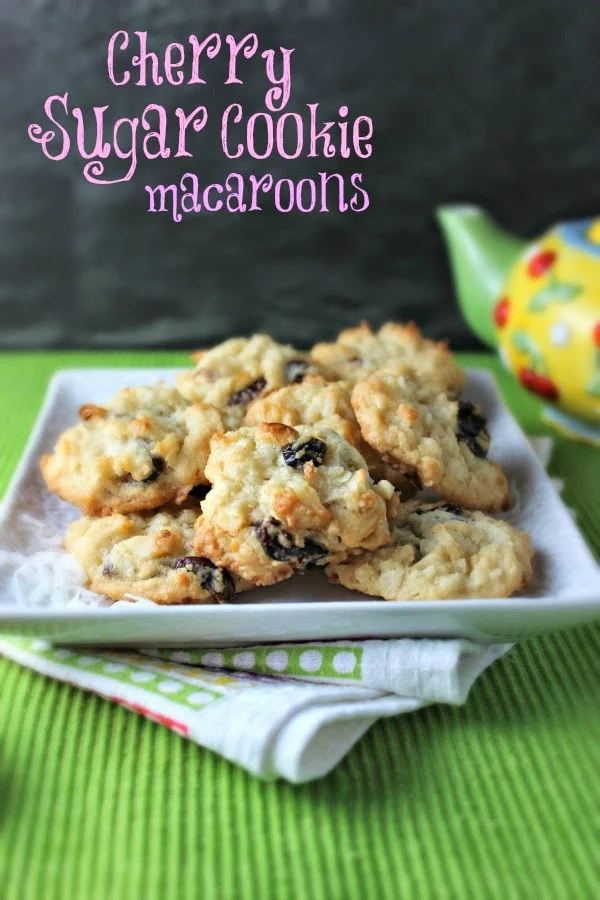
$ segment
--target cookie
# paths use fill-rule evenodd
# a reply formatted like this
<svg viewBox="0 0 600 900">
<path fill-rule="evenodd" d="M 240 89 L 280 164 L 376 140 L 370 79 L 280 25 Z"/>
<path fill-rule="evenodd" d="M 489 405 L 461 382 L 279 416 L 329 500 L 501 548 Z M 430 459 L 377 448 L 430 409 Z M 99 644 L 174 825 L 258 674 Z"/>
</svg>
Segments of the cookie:
<svg viewBox="0 0 600 900">
<path fill-rule="evenodd" d="M 328 380 L 342 379 L 356 383 L 382 367 L 394 363 L 410 365 L 425 381 L 455 396 L 459 394 L 464 384 L 465 374 L 452 356 L 445 342 L 437 342 L 424 338 L 418 327 L 413 323 L 403 324 L 391 322 L 385 324 L 374 333 L 368 323 L 362 322 L 359 327 L 345 330 L 340 333 L 335 343 L 318 343 L 311 352 L 311 357 L 317 363 Z"/>
<path fill-rule="evenodd" d="M 381 453 L 393 457 L 406 472 L 416 474 L 422 486 L 432 488 L 447 500 L 465 507 L 492 512 L 509 508 L 511 500 L 507 480 L 499 466 L 487 458 L 490 441 L 485 419 L 473 404 L 452 399 L 430 384 L 426 384 L 408 367 L 395 365 L 382 369 L 357 384 L 352 393 L 352 404 L 365 439 Z"/>
<path fill-rule="evenodd" d="M 171 501 L 181 502 L 195 485 L 205 483 L 204 468 L 208 458 L 211 436 L 224 428 L 219 411 L 210 405 L 191 404 L 174 389 L 160 384 L 153 387 L 124 388 L 106 406 L 86 405 L 79 410 L 80 422 L 65 431 L 59 438 L 52 454 L 42 457 L 40 464 L 47 486 L 65 500 L 77 505 L 88 515 L 106 515 L 152 509 Z"/>
<path fill-rule="evenodd" d="M 228 429 L 235 429 L 241 426 L 249 402 L 271 390 L 289 384 L 300 383 L 308 373 L 317 374 L 317 367 L 305 354 L 291 346 L 279 344 L 267 335 L 256 335 L 250 338 L 232 338 L 206 351 L 200 351 L 192 356 L 196 361 L 196 368 L 179 374 L 176 386 L 189 401 L 210 403 L 220 409 Z"/>
<path fill-rule="evenodd" d="M 358 449 L 362 436 L 351 403 L 352 384 L 341 381 L 328 383 L 323 378 L 309 377 L 301 383 L 287 386 L 268 393 L 263 397 L 254 400 L 248 405 L 245 417 L 245 425 L 258 425 L 264 422 L 282 423 L 293 427 L 300 425 L 322 426 L 331 428 Z"/>
<path fill-rule="evenodd" d="M 468 598 L 504 598 L 526 587 L 532 576 L 532 547 L 528 536 L 502 521 L 496 520 L 480 512 L 469 512 L 451 504 L 439 503 L 421 505 L 414 501 L 402 505 L 398 520 L 391 525 L 392 543 L 373 551 L 327 566 L 327 579 L 351 589 L 388 600 L 438 600 Z"/>
<path fill-rule="evenodd" d="M 126 515 L 117 514 L 101 518 L 85 517 L 71 524 L 65 539 L 65 548 L 77 558 L 85 573 L 91 589 L 114 600 L 127 599 L 127 593 L 143 597 L 160 604 L 204 604 L 233 602 L 236 593 L 251 587 L 208 559 L 195 555 L 192 545 L 195 524 L 201 509 L 197 506 L 188 508 L 171 507 L 152 513 Z"/>
<path fill-rule="evenodd" d="M 197 526 L 194 544 L 196 552 L 255 584 L 269 585 L 291 576 L 295 571 L 341 559 L 351 552 L 375 548 L 389 540 L 385 500 L 393 494 L 393 486 L 385 481 L 374 487 L 364 460 L 357 450 L 332 429 L 299 426 L 295 429 L 279 423 L 245 427 L 213 438 L 206 473 L 213 486 L 202 504 L 203 514 Z"/>
<path fill-rule="evenodd" d="M 405 500 L 415 494 L 415 484 L 400 471 L 387 461 L 363 439 L 351 402 L 352 383 L 343 381 L 328 382 L 317 376 L 308 376 L 302 383 L 283 387 L 251 402 L 248 406 L 245 418 L 245 425 L 257 425 L 264 422 L 282 423 L 294 427 L 302 425 L 331 428 L 356 448 L 365 459 L 370 474 L 374 481 L 386 480 L 391 482 Z"/>
</svg>

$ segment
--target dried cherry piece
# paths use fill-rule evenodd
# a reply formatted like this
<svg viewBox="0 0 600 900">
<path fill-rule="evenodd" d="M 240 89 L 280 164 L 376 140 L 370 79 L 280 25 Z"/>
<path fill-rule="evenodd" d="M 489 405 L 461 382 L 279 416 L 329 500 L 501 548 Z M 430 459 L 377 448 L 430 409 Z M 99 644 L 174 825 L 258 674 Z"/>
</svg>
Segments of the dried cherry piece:
<svg viewBox="0 0 600 900">
<path fill-rule="evenodd" d="M 296 544 L 291 534 L 283 528 L 280 521 L 274 517 L 270 517 L 260 523 L 255 524 L 255 532 L 262 548 L 269 557 L 279 562 L 296 562 L 302 567 L 318 563 L 319 560 L 324 560 L 327 555 L 327 550 L 315 541 L 309 538 L 305 538 L 302 545 Z"/>
<path fill-rule="evenodd" d="M 282 454 L 287 465 L 293 468 L 300 468 L 307 462 L 312 462 L 316 468 L 323 463 L 327 452 L 327 446 L 325 442 L 317 438 L 311 438 L 307 440 L 297 440 L 282 448 Z"/>
<path fill-rule="evenodd" d="M 258 379 L 233 394 L 228 401 L 228 406 L 244 405 L 260 395 L 266 385 L 266 379 L 263 377 L 259 377 Z"/>
<path fill-rule="evenodd" d="M 202 587 L 214 596 L 218 603 L 230 603 L 235 595 L 235 585 L 232 577 L 227 569 L 220 568 L 207 558 L 203 557 L 188 556 L 179 559 L 175 564 L 175 568 L 191 572 L 199 578 Z"/>
<path fill-rule="evenodd" d="M 479 458 L 486 458 L 489 449 L 490 438 L 485 417 L 480 414 L 477 408 L 472 403 L 459 400 L 457 418 L 457 437 L 459 441 L 465 442 L 473 454 Z"/>
</svg>

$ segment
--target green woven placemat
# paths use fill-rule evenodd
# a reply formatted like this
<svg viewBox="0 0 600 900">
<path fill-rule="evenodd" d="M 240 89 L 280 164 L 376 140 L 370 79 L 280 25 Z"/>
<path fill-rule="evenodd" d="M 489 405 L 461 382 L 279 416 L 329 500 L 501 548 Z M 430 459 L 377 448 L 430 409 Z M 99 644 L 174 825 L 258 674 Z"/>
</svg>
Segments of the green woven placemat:
<svg viewBox="0 0 600 900">
<path fill-rule="evenodd" d="M 165 729 L 108 702 L 0 661 L 0 897 L 4 900 L 174 900 L 196 898 L 227 900 L 391 900 L 477 898 L 594 898 L 600 880 L 600 714 L 600 625 L 534 639 L 494 665 L 476 684 L 465 708 L 436 707 L 376 725 L 329 777 L 310 785 L 264 784 Z M 57 367 L 89 365 L 171 365 L 183 362 L 184 354 L 164 353 L 0 354 L 0 491 L 6 487 L 39 407 L 48 377 Z M 595 552 L 600 552 L 600 453 L 558 438 L 551 471 L 566 480 L 565 496 Z M 494 370 L 507 400 L 529 432 L 541 432 L 538 403 L 512 382 L 491 357 L 463 356 L 462 361 Z"/>
</svg>

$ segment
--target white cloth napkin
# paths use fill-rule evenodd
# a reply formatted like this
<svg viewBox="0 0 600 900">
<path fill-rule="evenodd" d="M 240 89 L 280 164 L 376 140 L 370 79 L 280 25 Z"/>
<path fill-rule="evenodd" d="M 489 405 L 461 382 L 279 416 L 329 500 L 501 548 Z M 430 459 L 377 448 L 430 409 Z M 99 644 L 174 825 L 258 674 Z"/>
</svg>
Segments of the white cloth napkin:
<svg viewBox="0 0 600 900">
<path fill-rule="evenodd" d="M 463 704 L 473 683 L 483 670 L 512 646 L 508 644 L 482 646 L 465 640 L 406 639 L 278 645 L 223 650 L 83 652 L 75 648 L 55 647 L 41 639 L 0 638 L 0 652 L 21 664 L 58 679 L 102 695 L 150 717 L 267 780 L 280 777 L 299 784 L 327 774 L 378 718 L 411 712 L 434 702 Z"/>
</svg>

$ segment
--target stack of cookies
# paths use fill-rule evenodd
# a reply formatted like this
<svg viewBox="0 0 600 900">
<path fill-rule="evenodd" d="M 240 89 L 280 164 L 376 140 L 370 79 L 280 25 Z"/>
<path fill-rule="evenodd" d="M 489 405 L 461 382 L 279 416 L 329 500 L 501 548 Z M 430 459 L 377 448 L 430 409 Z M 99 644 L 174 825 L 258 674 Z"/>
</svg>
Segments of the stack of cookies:
<svg viewBox="0 0 600 900">
<path fill-rule="evenodd" d="M 386 324 L 376 333 L 366 323 L 341 333 L 335 343 L 317 345 L 308 354 L 263 335 L 232 339 L 193 356 L 196 366 L 179 374 L 176 389 L 160 385 L 122 389 L 106 406 L 86 405 L 80 409 L 80 422 L 61 434 L 52 454 L 40 460 L 47 487 L 84 512 L 66 533 L 65 548 L 79 560 L 92 589 L 115 600 L 142 597 L 161 604 L 230 603 L 238 592 L 275 583 L 320 566 L 330 581 L 387 600 L 505 597 L 525 587 L 532 574 L 532 549 L 528 536 L 489 515 L 510 506 L 509 484 L 499 466 L 487 458 L 490 440 L 482 411 L 460 398 L 465 376 L 445 345 L 425 339 L 415 325 Z M 416 497 L 424 489 L 431 489 L 440 500 L 425 502 Z"/>
</svg>

